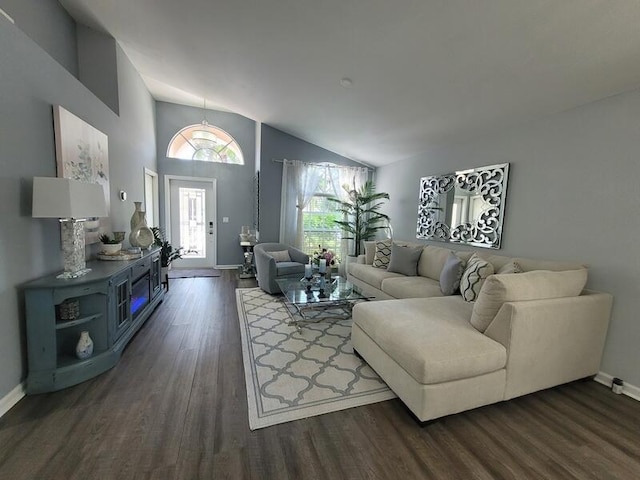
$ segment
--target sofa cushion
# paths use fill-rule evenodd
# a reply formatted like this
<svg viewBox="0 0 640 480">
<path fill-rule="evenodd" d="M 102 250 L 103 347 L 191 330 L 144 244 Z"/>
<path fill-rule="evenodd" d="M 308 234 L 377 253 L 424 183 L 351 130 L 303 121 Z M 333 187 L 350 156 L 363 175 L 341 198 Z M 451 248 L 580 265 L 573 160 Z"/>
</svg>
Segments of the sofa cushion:
<svg viewBox="0 0 640 480">
<path fill-rule="evenodd" d="M 440 279 L 440 273 L 451 251 L 450 249 L 429 245 L 424 247 L 418 266 L 418 275 L 430 278 L 439 281 Z"/>
<path fill-rule="evenodd" d="M 365 257 L 365 264 L 370 265 L 372 265 L 374 259 L 375 251 L 375 241 L 365 241 L 364 243 Z"/>
<path fill-rule="evenodd" d="M 277 263 L 284 262 L 291 262 L 291 260 L 290 255 L 288 250 L 283 250 L 281 251 L 271 251 L 265 252 L 269 255 L 274 258 Z"/>
<path fill-rule="evenodd" d="M 534 271 L 522 273 L 516 275 L 510 274 L 493 275 L 486 280 L 474 305 L 470 323 L 482 333 L 486 330 L 502 306 L 504 302 L 548 299 L 566 297 L 578 296 L 583 290 L 587 280 L 587 269 L 583 269 L 554 272 L 555 271 Z"/>
<path fill-rule="evenodd" d="M 443 296 L 440 287 L 439 282 L 428 278 L 417 276 L 410 277 L 405 276 L 396 278 L 388 278 L 383 280 L 381 290 L 385 293 L 395 298 L 419 298 L 438 297 Z"/>
<path fill-rule="evenodd" d="M 422 252 L 422 247 L 401 246 L 395 243 L 392 243 L 391 248 L 391 255 L 387 271 L 398 273 L 409 276 L 417 276 L 417 264 Z"/>
<path fill-rule="evenodd" d="M 277 262 L 276 265 L 277 276 L 291 276 L 297 274 L 304 275 L 305 268 L 305 264 L 300 263 L 296 262 Z"/>
<path fill-rule="evenodd" d="M 375 245 L 375 252 L 373 261 L 372 266 L 376 268 L 387 269 L 390 260 L 391 252 L 391 240 L 385 240 L 383 241 L 377 241 Z"/>
<path fill-rule="evenodd" d="M 445 295 L 452 295 L 459 289 L 461 277 L 464 270 L 464 264 L 461 258 L 452 252 L 450 252 L 441 272 L 439 281 L 441 292 Z"/>
<path fill-rule="evenodd" d="M 370 285 L 379 290 L 382 290 L 382 283 L 384 279 L 396 277 L 404 277 L 401 274 L 389 272 L 385 269 L 373 267 L 372 265 L 358 264 L 352 263 L 348 265 L 348 273 L 359 280 Z"/>
<path fill-rule="evenodd" d="M 494 268 L 492 264 L 475 254 L 470 259 L 462 275 L 460 286 L 461 294 L 465 301 L 470 302 L 474 302 L 479 294 L 481 289 L 482 285 L 488 276 L 494 274 Z"/>
<path fill-rule="evenodd" d="M 520 273 L 522 272 L 522 268 L 520 266 L 515 260 L 511 260 L 496 271 L 497 274 L 501 274 Z"/>
<path fill-rule="evenodd" d="M 513 260 L 520 266 L 523 272 L 538 270 L 561 271 L 572 270 L 576 270 L 588 268 L 588 265 L 575 262 L 555 261 L 521 258 L 514 258 Z"/>
<path fill-rule="evenodd" d="M 391 357 L 412 377 L 420 384 L 435 384 L 468 378 L 496 371 L 505 367 L 506 359 L 506 350 L 504 346 L 482 334 L 470 325 L 469 320 L 473 306 L 458 296 L 436 298 L 393 300 L 360 303 L 353 308 L 353 320 L 375 343 Z"/>
</svg>

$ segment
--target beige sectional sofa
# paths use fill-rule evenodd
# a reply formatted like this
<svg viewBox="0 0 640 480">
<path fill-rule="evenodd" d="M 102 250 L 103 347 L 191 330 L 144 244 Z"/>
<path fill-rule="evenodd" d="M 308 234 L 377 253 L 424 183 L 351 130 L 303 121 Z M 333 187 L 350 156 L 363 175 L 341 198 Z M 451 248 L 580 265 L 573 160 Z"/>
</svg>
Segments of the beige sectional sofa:
<svg viewBox="0 0 640 480">
<path fill-rule="evenodd" d="M 512 398 L 592 375 L 598 372 L 613 300 L 609 294 L 583 290 L 587 277 L 587 269 L 579 264 L 506 257 L 483 252 L 475 252 L 492 264 L 496 271 L 509 262 L 516 262 L 523 273 L 497 274 L 487 277 L 475 302 L 466 302 L 461 295 L 442 296 L 438 277 L 451 250 L 430 245 L 423 247 L 417 269 L 419 275 L 411 277 L 372 267 L 373 255 L 363 256 L 346 268 L 349 280 L 382 301 L 358 303 L 353 310 L 352 343 L 354 348 L 381 377 L 419 419 L 424 421 Z M 457 255 L 467 261 L 473 253 L 457 251 Z"/>
</svg>

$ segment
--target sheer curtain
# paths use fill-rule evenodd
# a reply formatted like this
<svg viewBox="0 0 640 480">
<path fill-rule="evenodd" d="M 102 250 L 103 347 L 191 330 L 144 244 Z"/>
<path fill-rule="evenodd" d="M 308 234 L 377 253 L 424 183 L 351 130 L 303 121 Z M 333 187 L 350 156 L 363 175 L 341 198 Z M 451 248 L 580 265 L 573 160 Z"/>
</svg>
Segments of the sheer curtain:
<svg viewBox="0 0 640 480">
<path fill-rule="evenodd" d="M 285 160 L 283 164 L 280 233 L 280 242 L 302 249 L 304 245 L 304 233 L 303 214 L 304 209 L 317 191 L 322 171 L 325 167 L 301 162 L 296 160 Z"/>
<path fill-rule="evenodd" d="M 331 181 L 335 196 L 343 201 L 349 201 L 348 192 L 342 187 L 346 185 L 350 191 L 355 188 L 357 191 L 365 184 L 368 179 L 369 170 L 364 167 L 338 167 L 331 170 L 330 175 Z M 341 243 L 342 260 L 345 261 L 347 255 L 351 255 L 354 250 L 354 240 L 350 240 L 343 238 L 348 234 L 343 231 L 343 237 Z M 344 220 L 347 221 L 346 214 Z"/>
</svg>

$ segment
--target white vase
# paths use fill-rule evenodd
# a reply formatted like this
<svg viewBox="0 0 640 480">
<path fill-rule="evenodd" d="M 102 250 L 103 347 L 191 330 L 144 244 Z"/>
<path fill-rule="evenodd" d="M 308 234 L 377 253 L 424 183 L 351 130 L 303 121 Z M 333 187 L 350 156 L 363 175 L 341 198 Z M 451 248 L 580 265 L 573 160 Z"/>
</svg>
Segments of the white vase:
<svg viewBox="0 0 640 480">
<path fill-rule="evenodd" d="M 131 218 L 130 224 L 131 226 L 131 231 L 129 237 L 129 242 L 132 247 L 139 247 L 145 249 L 151 246 L 154 242 L 154 238 L 152 230 L 147 225 L 145 212 L 141 208 L 141 202 L 134 202 L 135 210 Z"/>
<path fill-rule="evenodd" d="M 88 331 L 82 331 L 78 342 L 76 346 L 76 354 L 79 359 L 85 359 L 90 357 L 93 353 L 94 347 L 94 343 L 89 335 Z"/>
<path fill-rule="evenodd" d="M 130 220 L 130 224 L 131 230 L 132 231 L 135 229 L 142 219 L 144 214 L 142 210 L 142 202 L 133 202 L 134 204 L 135 209 Z"/>
</svg>

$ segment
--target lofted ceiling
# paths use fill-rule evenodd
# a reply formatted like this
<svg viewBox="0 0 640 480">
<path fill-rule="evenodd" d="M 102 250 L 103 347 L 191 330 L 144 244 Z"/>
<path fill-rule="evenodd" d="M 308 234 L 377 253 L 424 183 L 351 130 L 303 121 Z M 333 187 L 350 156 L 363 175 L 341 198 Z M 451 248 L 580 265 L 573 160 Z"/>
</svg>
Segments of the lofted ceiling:
<svg viewBox="0 0 640 480">
<path fill-rule="evenodd" d="M 59 0 L 75 20 L 110 34 L 118 41 L 157 100 L 201 107 L 205 97 L 209 108 L 232 111 L 267 124 L 352 159 L 379 166 L 420 154 L 433 146 L 466 139 L 568 109 L 640 86 L 640 2 L 634 0 L 183 0 Z M 353 82 L 343 87 L 343 77 Z"/>
</svg>

